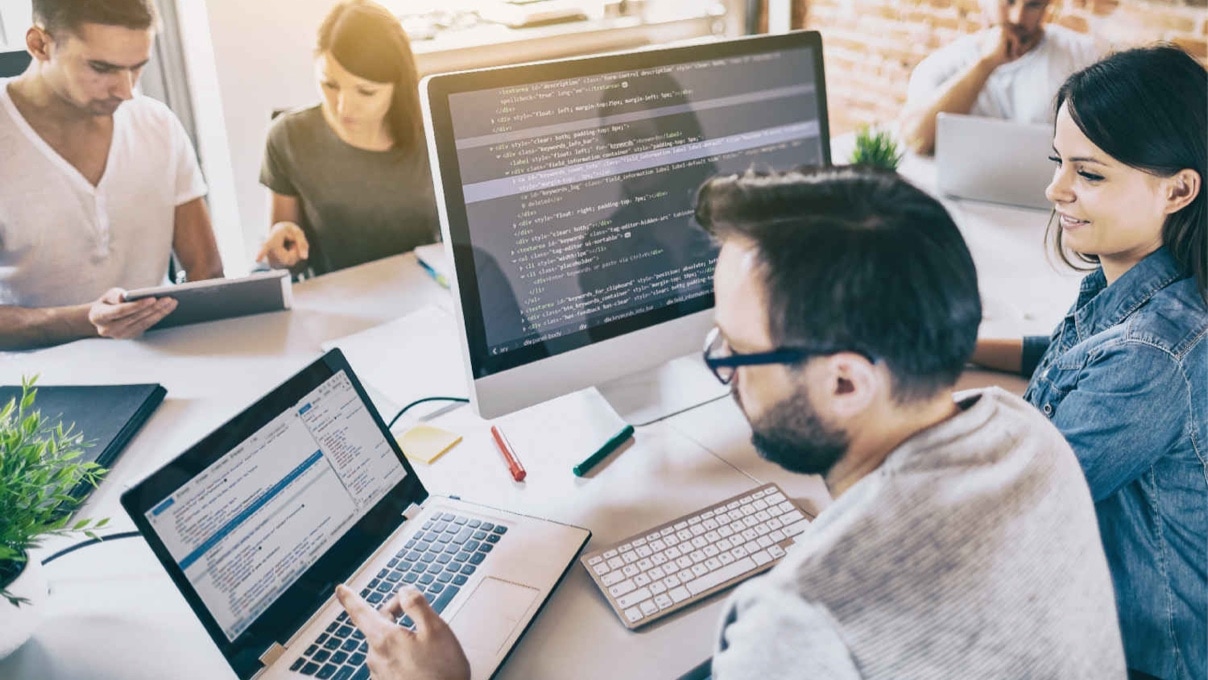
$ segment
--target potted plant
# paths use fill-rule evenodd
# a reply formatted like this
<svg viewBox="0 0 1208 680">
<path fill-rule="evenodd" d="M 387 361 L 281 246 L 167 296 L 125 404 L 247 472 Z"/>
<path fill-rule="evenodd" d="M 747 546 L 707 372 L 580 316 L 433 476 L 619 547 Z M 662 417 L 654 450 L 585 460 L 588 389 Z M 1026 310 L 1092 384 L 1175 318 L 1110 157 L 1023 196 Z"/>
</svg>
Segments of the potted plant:
<svg viewBox="0 0 1208 680">
<path fill-rule="evenodd" d="M 851 165 L 861 165 L 879 168 L 890 171 L 895 171 L 902 160 L 903 154 L 893 136 L 889 131 L 877 130 L 868 126 L 863 126 L 857 133 L 854 150 L 850 159 Z"/>
<path fill-rule="evenodd" d="M 77 461 L 85 446 L 81 434 L 41 414 L 34 406 L 36 397 L 35 378 L 22 381 L 22 397 L 0 406 L 0 658 L 7 656 L 31 636 L 40 616 L 39 604 L 48 594 L 40 563 L 29 556 L 30 549 L 38 547 L 43 537 L 69 535 L 81 532 L 93 538 L 92 530 L 104 526 L 108 520 L 70 520 L 79 502 L 70 494 L 81 483 L 96 485 L 105 471 L 97 463 Z"/>
</svg>

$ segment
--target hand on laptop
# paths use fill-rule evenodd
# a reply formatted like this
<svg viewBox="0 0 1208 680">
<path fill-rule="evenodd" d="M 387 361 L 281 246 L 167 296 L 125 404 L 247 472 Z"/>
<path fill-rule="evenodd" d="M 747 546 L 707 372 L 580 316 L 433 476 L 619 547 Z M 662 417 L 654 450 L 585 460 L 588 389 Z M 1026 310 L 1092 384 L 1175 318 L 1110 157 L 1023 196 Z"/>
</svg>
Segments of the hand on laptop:
<svg viewBox="0 0 1208 680">
<path fill-rule="evenodd" d="M 112 288 L 92 304 L 88 312 L 88 320 L 94 327 L 99 336 L 117 339 L 128 339 L 137 337 L 164 318 L 176 308 L 176 301 L 171 298 L 145 298 L 131 302 L 123 302 L 122 296 L 125 291 L 119 288 Z"/>
<path fill-rule="evenodd" d="M 465 655 L 455 635 L 418 590 L 409 586 L 401 587 L 397 595 L 377 610 L 349 588 L 339 585 L 336 590 L 337 597 L 353 622 L 364 634 L 369 645 L 368 664 L 374 680 L 470 680 L 470 668 Z M 415 621 L 415 633 L 396 624 L 395 620 L 405 614 Z"/>
</svg>

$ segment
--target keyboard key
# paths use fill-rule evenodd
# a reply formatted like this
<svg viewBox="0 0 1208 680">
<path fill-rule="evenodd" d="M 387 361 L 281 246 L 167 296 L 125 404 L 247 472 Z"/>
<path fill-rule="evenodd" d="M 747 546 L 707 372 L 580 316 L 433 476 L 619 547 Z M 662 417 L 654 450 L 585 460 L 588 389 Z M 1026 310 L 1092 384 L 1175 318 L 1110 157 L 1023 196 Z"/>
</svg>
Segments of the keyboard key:
<svg viewBox="0 0 1208 680">
<path fill-rule="evenodd" d="M 476 540 L 480 541 L 486 538 L 487 532 L 483 530 L 480 530 L 473 533 L 472 538 Z"/>
<path fill-rule="evenodd" d="M 327 633 L 321 634 L 315 642 L 316 645 L 323 645 L 328 640 L 330 636 Z"/>
<path fill-rule="evenodd" d="M 339 624 L 333 621 L 326 629 L 326 633 L 331 633 L 339 628 Z"/>
<path fill-rule="evenodd" d="M 340 638 L 346 638 L 351 635 L 354 629 L 352 626 L 341 626 L 336 633 L 336 636 Z"/>
<path fill-rule="evenodd" d="M 331 664 L 327 664 L 321 668 L 315 677 L 325 680 L 333 677 L 339 668 Z"/>
<path fill-rule="evenodd" d="M 639 620 L 644 617 L 637 607 L 632 607 L 625 610 L 624 614 L 631 623 Z"/>
<path fill-rule="evenodd" d="M 311 661 L 321 664 L 327 662 L 330 657 L 331 652 L 327 650 L 319 650 L 311 659 Z"/>
<path fill-rule="evenodd" d="M 442 612 L 456 595 L 460 592 L 459 587 L 450 585 L 445 589 L 432 604 L 432 607 L 438 614 Z"/>
<path fill-rule="evenodd" d="M 467 518 L 458 516 L 453 519 L 455 524 L 459 526 L 463 526 L 467 524 Z"/>
<path fill-rule="evenodd" d="M 468 560 L 472 553 L 466 552 L 460 552 L 454 556 L 453 560 L 460 563 L 464 563 L 467 559 Z"/>
<path fill-rule="evenodd" d="M 664 610 L 669 608 L 674 604 L 670 596 L 664 593 L 656 595 L 653 602 L 658 606 L 659 610 Z"/>
<path fill-rule="evenodd" d="M 456 516 L 450 513 L 444 513 L 440 515 L 440 519 L 446 521 L 452 521 Z"/>
<path fill-rule="evenodd" d="M 460 586 L 466 584 L 468 580 L 466 576 L 458 574 L 459 575 L 454 576 L 453 581 L 454 584 Z"/>
<path fill-rule="evenodd" d="M 444 589 L 444 585 L 440 582 L 432 584 L 428 588 L 428 592 L 435 593 L 439 593 Z"/>
<path fill-rule="evenodd" d="M 618 598 L 635 590 L 637 587 L 632 580 L 626 580 L 609 588 L 609 593 L 614 597 Z"/>
<path fill-rule="evenodd" d="M 752 558 L 748 557 L 724 566 L 720 569 L 706 574 L 685 584 L 688 591 L 693 595 L 697 595 L 756 568 L 757 564 Z M 675 599 L 674 590 L 671 596 Z"/>
<path fill-rule="evenodd" d="M 492 534 L 488 535 L 486 539 L 487 543 L 496 543 L 500 540 L 500 535 L 492 533 Z"/>
<path fill-rule="evenodd" d="M 477 565 L 482 563 L 485 558 L 485 554 L 481 553 L 476 553 L 472 555 L 469 561 L 472 565 Z"/>
<path fill-rule="evenodd" d="M 372 604 L 376 604 L 381 602 L 385 599 L 383 594 L 378 592 L 374 591 L 365 598 L 368 603 Z M 339 643 L 338 639 L 333 639 L 333 641 Z"/>
<path fill-rule="evenodd" d="M 358 652 L 351 655 L 349 659 L 349 664 L 353 666 L 359 666 L 366 662 L 366 656 L 363 654 Z"/>
<path fill-rule="evenodd" d="M 350 652 L 355 650 L 358 648 L 359 644 L 357 640 L 350 639 L 350 640 L 345 641 L 341 647 L 342 650 Z"/>
<path fill-rule="evenodd" d="M 295 672 L 299 671 L 306 662 L 305 658 L 300 657 L 291 665 L 289 670 Z"/>
<path fill-rule="evenodd" d="M 786 523 L 782 530 L 786 536 L 791 537 L 795 536 L 803 532 L 808 527 L 809 521 L 803 519 L 791 524 Z"/>
<path fill-rule="evenodd" d="M 493 527 L 492 531 L 497 534 L 503 534 L 507 532 L 507 527 L 501 525 Z"/>
<path fill-rule="evenodd" d="M 669 597 L 673 600 L 674 603 L 679 603 L 687 599 L 691 596 L 690 592 L 683 586 L 671 589 L 668 593 Z"/>
<path fill-rule="evenodd" d="M 472 540 L 465 543 L 463 547 L 463 550 L 472 552 L 478 548 L 481 543 L 477 540 Z"/>
<path fill-rule="evenodd" d="M 332 650 L 337 649 L 340 645 L 342 641 L 338 638 L 330 638 L 323 643 L 323 647 L 327 649 Z"/>
<path fill-rule="evenodd" d="M 648 616 L 656 613 L 659 609 L 653 600 L 647 600 L 640 603 L 639 607 L 643 614 Z"/>
<path fill-rule="evenodd" d="M 773 545 L 768 548 L 768 552 L 773 559 L 778 559 L 784 556 L 787 553 L 784 549 L 777 545 Z"/>
<path fill-rule="evenodd" d="M 340 668 L 337 672 L 335 676 L 333 676 L 332 680 L 349 680 L 352 676 L 354 672 L 353 668 L 346 666 Z"/>
<path fill-rule="evenodd" d="M 495 525 L 489 522 L 482 522 L 481 529 L 485 531 L 492 531 L 495 527 Z"/>
<path fill-rule="evenodd" d="M 470 528 L 476 528 L 478 527 L 483 523 L 479 520 L 475 519 L 471 519 L 467 524 Z"/>
<path fill-rule="evenodd" d="M 312 676 L 320 669 L 320 666 L 314 663 L 308 663 L 302 668 L 301 673 Z"/>
<path fill-rule="evenodd" d="M 478 552 L 483 553 L 488 553 L 492 551 L 494 546 L 489 543 L 484 543 L 479 547 Z"/>
<path fill-rule="evenodd" d="M 337 664 L 341 664 L 345 662 L 348 658 L 348 653 L 344 651 L 337 651 L 332 655 L 331 659 L 332 663 Z"/>
<path fill-rule="evenodd" d="M 465 564 L 462 568 L 460 573 L 466 575 L 471 575 L 475 572 L 476 568 L 473 564 Z"/>
</svg>

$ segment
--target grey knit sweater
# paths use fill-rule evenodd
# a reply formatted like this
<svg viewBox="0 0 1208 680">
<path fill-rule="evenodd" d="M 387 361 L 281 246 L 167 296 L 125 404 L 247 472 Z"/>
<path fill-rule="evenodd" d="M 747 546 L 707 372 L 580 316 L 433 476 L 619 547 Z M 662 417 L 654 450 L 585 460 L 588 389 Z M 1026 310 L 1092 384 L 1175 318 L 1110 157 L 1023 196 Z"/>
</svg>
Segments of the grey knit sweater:
<svg viewBox="0 0 1208 680">
<path fill-rule="evenodd" d="M 732 595 L 723 618 L 713 670 L 716 680 L 842 678 L 1046 678 L 1107 680 L 1126 676 L 1111 582 L 1088 488 L 1076 458 L 1057 430 L 1021 399 L 994 388 L 959 394 L 962 413 L 911 438 L 892 453 L 878 470 L 856 483 L 817 518 L 783 561 L 765 576 L 744 584 Z"/>
</svg>

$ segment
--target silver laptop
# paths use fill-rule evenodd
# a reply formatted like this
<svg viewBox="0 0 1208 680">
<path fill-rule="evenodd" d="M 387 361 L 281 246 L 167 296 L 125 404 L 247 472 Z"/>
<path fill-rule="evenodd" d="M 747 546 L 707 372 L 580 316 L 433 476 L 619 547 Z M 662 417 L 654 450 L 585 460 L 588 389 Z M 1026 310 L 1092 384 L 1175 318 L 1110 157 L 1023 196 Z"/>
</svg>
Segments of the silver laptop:
<svg viewBox="0 0 1208 680">
<path fill-rule="evenodd" d="M 587 530 L 464 502 L 455 497 L 429 496 L 341 353 L 334 349 L 123 495 L 122 504 L 239 678 L 369 679 L 366 642 L 334 597 L 335 584 L 345 583 L 380 608 L 402 584 L 414 584 L 450 624 L 466 651 L 475 679 L 492 676 L 531 622 L 591 535 Z M 398 625 L 414 625 L 404 616 Z"/>
<path fill-rule="evenodd" d="M 1047 210 L 1053 207 L 1043 193 L 1053 177 L 1053 163 L 1048 160 L 1052 153 L 1052 125 L 1018 123 L 996 119 L 945 113 L 937 115 L 936 149 L 937 187 L 943 194 L 953 197 Z"/>
</svg>

